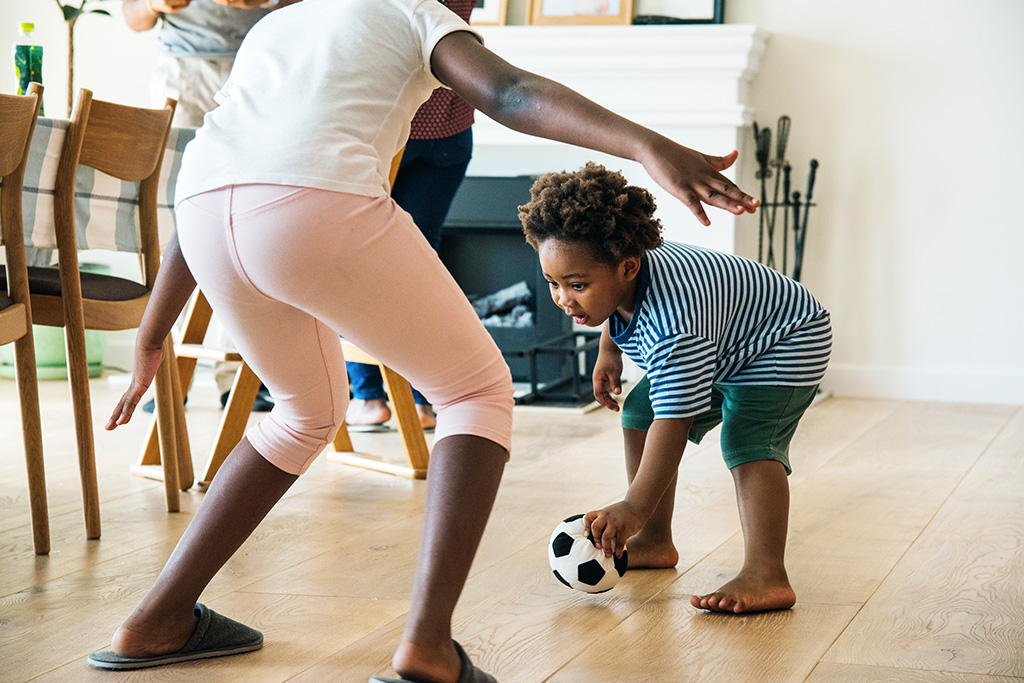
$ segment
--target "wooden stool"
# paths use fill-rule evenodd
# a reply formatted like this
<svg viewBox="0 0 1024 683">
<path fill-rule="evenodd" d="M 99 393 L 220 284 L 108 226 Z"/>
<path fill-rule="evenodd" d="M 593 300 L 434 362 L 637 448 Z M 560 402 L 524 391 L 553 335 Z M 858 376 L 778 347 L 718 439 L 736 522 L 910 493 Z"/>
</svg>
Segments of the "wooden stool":
<svg viewBox="0 0 1024 683">
<path fill-rule="evenodd" d="M 181 343 L 174 345 L 178 371 L 173 385 L 176 405 L 183 405 L 184 395 L 192 381 L 198 359 L 218 361 L 237 361 L 242 364 L 237 372 L 217 433 L 217 437 L 194 485 L 206 488 L 228 455 L 244 434 L 260 385 L 260 380 L 237 352 L 202 345 L 213 312 L 201 291 L 197 292 L 187 312 Z M 422 479 L 426 477 L 429 453 L 416 410 L 411 388 L 407 380 L 349 342 L 340 339 L 347 360 L 380 366 L 393 406 L 410 465 L 406 466 L 386 462 L 373 456 L 355 453 L 347 428 L 343 423 L 333 442 L 334 453 L 327 455 L 331 460 L 410 478 Z M 154 418 L 138 461 L 131 469 L 133 474 L 164 481 L 157 430 L 157 422 Z M 187 490 L 193 483 L 194 475 L 183 414 L 175 430 L 179 445 L 178 476 L 182 490 Z"/>
<path fill-rule="evenodd" d="M 346 361 L 375 365 L 379 367 L 394 410 L 399 432 L 402 438 L 410 466 L 394 464 L 374 457 L 356 453 L 346 425 L 342 424 L 333 442 L 333 453 L 327 454 L 330 460 L 391 474 L 416 479 L 426 479 L 429 457 L 429 452 L 415 406 L 414 398 L 409 382 L 400 375 L 348 341 L 341 340 Z"/>
</svg>

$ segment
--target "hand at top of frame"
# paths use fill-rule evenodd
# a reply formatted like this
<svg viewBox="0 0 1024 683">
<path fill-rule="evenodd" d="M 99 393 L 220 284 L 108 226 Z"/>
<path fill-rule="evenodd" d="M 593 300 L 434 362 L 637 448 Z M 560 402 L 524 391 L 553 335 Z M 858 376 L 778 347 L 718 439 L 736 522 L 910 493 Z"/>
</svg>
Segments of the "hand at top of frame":
<svg viewBox="0 0 1024 683">
<path fill-rule="evenodd" d="M 192 0 L 148 0 L 148 4 L 150 11 L 162 14 L 171 14 L 179 12 L 187 7 L 191 4 Z"/>
</svg>

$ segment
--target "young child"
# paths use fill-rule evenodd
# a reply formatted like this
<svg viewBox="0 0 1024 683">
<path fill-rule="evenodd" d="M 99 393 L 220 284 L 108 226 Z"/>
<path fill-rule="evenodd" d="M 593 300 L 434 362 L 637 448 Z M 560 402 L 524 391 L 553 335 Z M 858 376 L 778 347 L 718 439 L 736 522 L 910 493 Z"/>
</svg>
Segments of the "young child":
<svg viewBox="0 0 1024 683">
<path fill-rule="evenodd" d="M 624 501 L 585 515 L 586 527 L 606 555 L 620 556 L 627 546 L 630 568 L 674 567 L 679 557 L 671 533 L 676 474 L 687 439 L 695 443 L 720 422 L 722 454 L 734 478 L 745 545 L 745 561 L 739 575 L 713 593 L 690 598 L 694 608 L 735 613 L 790 608 L 796 601 L 784 564 L 789 504 L 789 443 L 802 414 L 811 403 L 830 357 L 831 331 L 829 314 L 801 284 L 753 261 L 697 247 L 663 241 L 653 198 L 645 189 L 628 185 L 621 175 L 589 162 L 581 171 L 546 174 L 533 185 L 530 202 L 519 209 L 527 240 L 536 249 L 553 301 L 579 324 L 603 328 L 599 356 L 593 374 L 595 396 L 602 405 L 617 411 L 623 351 L 648 373 L 624 400 L 622 420 L 629 487 Z"/>
<path fill-rule="evenodd" d="M 132 383 L 113 411 L 107 429 L 126 423 L 155 376 L 170 327 L 198 283 L 244 358 L 271 391 L 275 407 L 232 451 L 205 495 L 202 504 L 152 588 L 114 634 L 112 649 L 91 654 L 88 662 L 103 668 L 139 668 L 258 649 L 262 634 L 196 603 L 207 584 L 335 435 L 347 409 L 348 389 L 339 333 L 409 379 L 438 410 L 428 478 L 420 550 L 406 625 L 392 664 L 405 679 L 440 682 L 494 680 L 475 667 L 451 638 L 451 617 L 485 527 L 510 448 L 513 396 L 509 368 L 467 299 L 411 219 L 389 196 L 388 173 L 392 159 L 408 138 L 411 117 L 437 86 L 447 86 L 488 117 L 517 130 L 635 160 L 707 224 L 702 203 L 738 213 L 755 210 L 758 203 L 721 174 L 737 156 L 708 157 L 618 116 L 557 83 L 513 67 L 488 50 L 465 22 L 435 0 L 304 0 L 269 14 L 247 33 L 219 101 L 185 152 L 176 188 L 177 231 L 168 246 L 138 334 Z"/>
</svg>

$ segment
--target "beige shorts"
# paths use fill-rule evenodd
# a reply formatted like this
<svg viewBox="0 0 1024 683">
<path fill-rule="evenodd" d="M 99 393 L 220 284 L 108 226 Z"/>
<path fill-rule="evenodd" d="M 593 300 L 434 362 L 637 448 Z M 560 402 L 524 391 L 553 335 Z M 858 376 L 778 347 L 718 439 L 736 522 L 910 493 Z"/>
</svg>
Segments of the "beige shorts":
<svg viewBox="0 0 1024 683">
<path fill-rule="evenodd" d="M 173 126 L 184 127 L 198 127 L 202 125 L 204 115 L 217 106 L 214 96 L 221 88 L 226 81 L 233 63 L 233 58 L 206 59 L 202 58 L 159 56 L 151 81 L 151 98 L 154 107 L 162 106 L 166 98 L 175 98 L 178 102 L 173 121 Z"/>
</svg>

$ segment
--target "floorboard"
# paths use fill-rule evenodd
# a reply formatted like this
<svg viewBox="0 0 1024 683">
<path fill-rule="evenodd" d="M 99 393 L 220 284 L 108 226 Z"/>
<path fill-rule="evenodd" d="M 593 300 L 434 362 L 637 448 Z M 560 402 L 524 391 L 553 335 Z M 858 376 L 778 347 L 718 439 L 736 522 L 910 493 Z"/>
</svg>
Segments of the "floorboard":
<svg viewBox="0 0 1024 683">
<path fill-rule="evenodd" d="M 582 414 L 517 411 L 512 455 L 483 541 L 454 618 L 454 632 L 477 663 L 504 683 L 690 681 L 1010 683 L 1024 678 L 1024 407 L 830 398 L 809 409 L 792 445 L 792 508 L 787 563 L 799 603 L 787 612 L 732 616 L 702 613 L 689 606 L 690 593 L 707 592 L 732 577 L 742 563 L 742 542 L 731 476 L 723 465 L 715 430 L 698 446 L 688 445 L 681 467 L 673 525 L 681 560 L 673 570 L 629 571 L 614 590 L 597 596 L 573 592 L 554 580 L 546 563 L 547 538 L 560 519 L 620 499 L 626 487 L 618 416 L 603 410 Z M 267 645 L 256 653 L 139 672 L 96 671 L 83 661 L 88 652 L 107 647 L 112 633 L 147 590 L 206 494 L 196 489 L 183 493 L 180 513 L 165 512 L 162 484 L 128 474 L 145 434 L 146 419 L 106 433 L 101 425 L 124 385 L 104 378 L 92 381 L 103 530 L 101 541 L 85 540 L 69 393 L 65 382 L 42 382 L 42 409 L 53 550 L 47 558 L 33 555 L 15 384 L 0 379 L 0 653 L 0 681 L 148 681 L 365 682 L 371 674 L 391 674 L 390 661 L 408 609 L 424 500 L 425 484 L 318 459 L 209 585 L 201 598 L 213 608 L 263 630 Z M 187 413 L 196 468 L 202 466 L 221 412 L 212 386 L 193 390 Z M 352 434 L 357 449 L 401 461 L 403 448 L 397 434 Z"/>
</svg>

